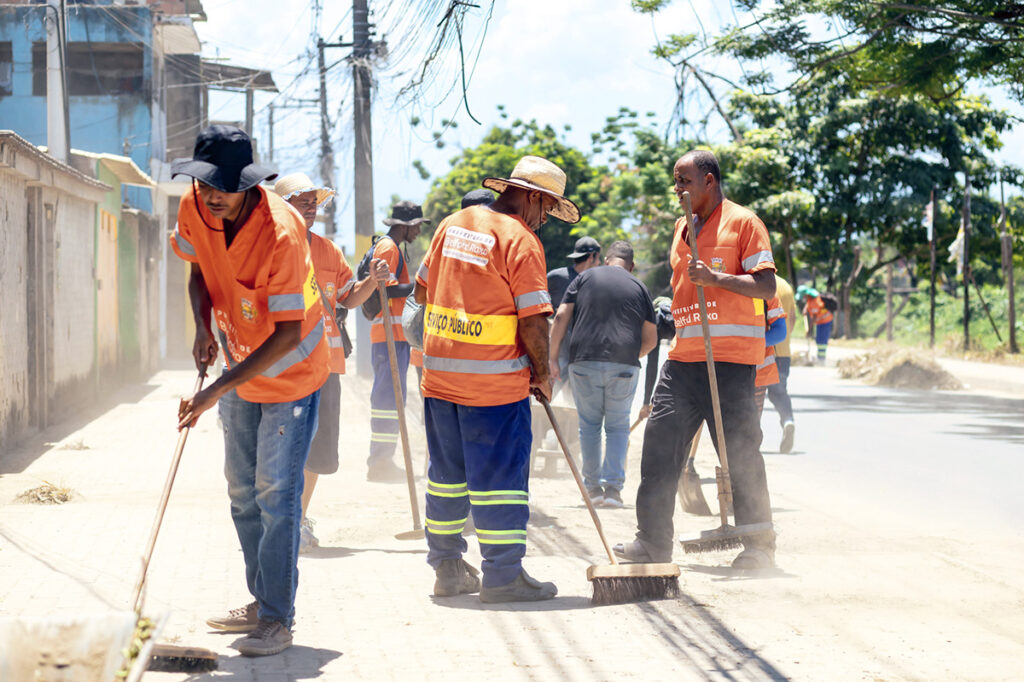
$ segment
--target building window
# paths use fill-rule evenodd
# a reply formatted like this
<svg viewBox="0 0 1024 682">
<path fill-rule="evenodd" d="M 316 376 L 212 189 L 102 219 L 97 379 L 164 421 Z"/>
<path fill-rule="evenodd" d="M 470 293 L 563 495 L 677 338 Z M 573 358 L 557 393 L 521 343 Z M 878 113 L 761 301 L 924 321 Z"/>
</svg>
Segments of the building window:
<svg viewBox="0 0 1024 682">
<path fill-rule="evenodd" d="M 12 81 L 13 75 L 13 65 L 12 42 L 8 41 L 0 41 L 0 96 L 12 95 L 13 87 Z"/>
<path fill-rule="evenodd" d="M 83 41 L 67 43 L 67 71 L 69 96 L 144 95 L 144 53 L 141 43 L 104 43 Z M 34 42 L 32 50 L 33 78 L 33 96 L 46 96 L 46 42 Z"/>
</svg>

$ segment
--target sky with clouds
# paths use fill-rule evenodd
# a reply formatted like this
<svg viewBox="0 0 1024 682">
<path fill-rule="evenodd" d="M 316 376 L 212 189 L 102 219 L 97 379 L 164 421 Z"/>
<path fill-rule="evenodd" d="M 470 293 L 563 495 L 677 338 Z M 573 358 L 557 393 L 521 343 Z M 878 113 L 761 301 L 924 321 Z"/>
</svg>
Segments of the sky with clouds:
<svg viewBox="0 0 1024 682">
<path fill-rule="evenodd" d="M 368 0 L 380 33 L 385 33 L 393 59 L 380 68 L 373 108 L 374 200 L 377 230 L 392 194 L 421 202 L 430 186 L 411 166 L 420 159 L 432 175 L 443 175 L 461 148 L 475 145 L 491 126 L 502 123 L 497 107 L 503 104 L 510 119 L 533 119 L 563 131 L 569 143 L 587 148 L 591 137 L 622 105 L 643 113 L 653 111 L 655 124 L 663 128 L 670 116 L 676 97 L 671 66 L 651 55 L 652 45 L 670 33 L 710 31 L 737 21 L 728 4 L 711 0 L 679 0 L 653 18 L 631 11 L 629 0 L 496 0 L 488 23 L 488 0 L 467 14 L 463 32 L 465 57 L 473 72 L 467 91 L 470 110 L 482 125 L 471 120 L 460 103 L 461 87 L 455 87 L 459 61 L 458 51 L 448 52 L 439 77 L 417 102 L 396 99 L 399 88 L 407 83 L 423 53 L 406 50 L 402 38 L 415 18 L 399 14 L 408 3 L 397 0 Z M 272 70 L 278 87 L 293 98 L 316 98 L 318 85 L 315 57 L 310 61 L 312 18 L 309 0 L 203 0 L 208 21 L 196 25 L 207 57 L 228 58 L 232 64 Z M 353 254 L 351 90 L 350 68 L 342 62 L 330 70 L 327 80 L 337 167 L 339 244 Z M 274 154 L 281 172 L 303 171 L 317 177 L 319 146 L 319 121 L 317 109 L 275 109 Z M 320 26 L 326 40 L 351 40 L 351 8 L 347 0 L 324 2 Z M 244 98 L 229 94 L 211 95 L 210 117 L 214 120 L 244 120 Z M 271 95 L 257 95 L 254 131 L 265 159 L 268 140 L 268 105 Z M 1017 163 L 1024 136 L 1019 132 L 1007 137 L 1003 158 Z M 444 132 L 445 148 L 437 149 L 431 136 L 447 118 L 459 125 Z M 347 49 L 327 49 L 328 66 L 345 57 Z M 998 106 L 1012 106 L 998 91 L 988 91 Z M 733 65 L 719 62 L 711 67 L 729 73 Z M 416 127 L 409 125 L 414 116 L 424 121 Z M 427 41 L 410 42 L 423 51 Z M 710 134 L 725 134 L 711 125 Z"/>
</svg>

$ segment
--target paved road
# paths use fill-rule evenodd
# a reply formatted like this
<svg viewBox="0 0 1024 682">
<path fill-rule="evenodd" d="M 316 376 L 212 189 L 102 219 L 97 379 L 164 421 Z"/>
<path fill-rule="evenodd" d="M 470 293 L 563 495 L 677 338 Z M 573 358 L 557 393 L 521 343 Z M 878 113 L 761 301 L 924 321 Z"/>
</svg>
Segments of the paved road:
<svg viewBox="0 0 1024 682">
<path fill-rule="evenodd" d="M 339 474 L 322 479 L 311 509 L 323 547 L 302 559 L 294 648 L 270 659 L 244 659 L 231 648 L 234 637 L 210 632 L 202 622 L 207 616 L 246 602 L 241 559 L 229 517 L 221 469 L 223 454 L 215 419 L 206 416 L 190 438 L 154 559 L 147 594 L 147 613 L 170 612 L 165 638 L 218 651 L 221 670 L 213 675 L 148 674 L 146 680 L 473 679 L 659 680 L 664 679 L 1024 679 L 1024 598 L 1021 478 L 1024 432 L 1024 401 L 967 393 L 896 392 L 839 381 L 830 368 L 794 368 L 792 384 L 798 416 L 797 451 L 791 455 L 771 454 L 780 434 L 772 411 L 764 415 L 766 461 L 780 535 L 779 570 L 750 576 L 727 568 L 733 554 L 675 555 L 683 570 L 683 596 L 678 600 L 595 608 L 590 605 L 585 566 L 604 561 L 600 543 L 564 465 L 553 478 L 535 477 L 527 569 L 559 584 L 559 598 L 538 605 L 484 606 L 474 597 L 434 600 L 423 543 L 396 541 L 392 535 L 411 527 L 405 487 L 366 483 L 363 470 L 368 431 L 366 384 L 346 379 L 342 426 L 347 451 Z M 0 460 L 0 615 L 20 618 L 124 609 L 175 440 L 173 418 L 176 402 L 194 381 L 189 370 L 168 370 L 114 395 L 111 403 L 60 424 Z M 63 507 L 14 504 L 14 495 L 45 480 L 71 486 L 80 496 Z M 631 503 L 623 510 L 600 511 L 612 542 L 630 538 L 635 519 Z M 633 499 L 638 478 L 640 438 L 633 438 L 625 498 Z M 677 531 L 691 533 L 717 524 L 677 512 Z M 714 455 L 706 438 L 697 459 L 700 470 L 710 476 Z M 413 417 L 411 424 L 419 472 L 424 442 Z M 471 540 L 470 560 L 480 560 Z M 714 501 L 710 477 L 705 492 Z"/>
</svg>

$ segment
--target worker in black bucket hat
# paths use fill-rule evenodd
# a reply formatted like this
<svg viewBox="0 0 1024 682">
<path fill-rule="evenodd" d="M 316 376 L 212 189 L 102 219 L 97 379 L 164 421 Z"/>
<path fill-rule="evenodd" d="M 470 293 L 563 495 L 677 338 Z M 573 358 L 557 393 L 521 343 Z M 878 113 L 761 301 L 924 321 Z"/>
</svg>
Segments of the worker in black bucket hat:
<svg viewBox="0 0 1024 682">
<path fill-rule="evenodd" d="M 328 351 L 321 304 L 302 218 L 284 199 L 258 184 L 277 175 L 253 163 L 251 142 L 245 132 L 233 126 L 217 125 L 204 129 L 198 137 L 193 158 L 174 161 L 171 174 L 192 176 L 192 192 L 183 195 L 171 244 L 177 255 L 192 265 L 188 288 L 197 329 L 192 352 L 201 371 L 215 360 L 219 348 L 223 349 L 224 372 L 215 381 L 180 403 L 178 428 L 193 427 L 200 415 L 217 404 L 224 431 L 226 476 L 232 518 L 240 541 L 252 603 L 206 621 L 209 626 L 220 631 L 247 634 L 235 646 L 245 656 L 275 655 L 292 645 L 304 465 L 316 430 L 320 391 L 329 373 Z"/>
</svg>

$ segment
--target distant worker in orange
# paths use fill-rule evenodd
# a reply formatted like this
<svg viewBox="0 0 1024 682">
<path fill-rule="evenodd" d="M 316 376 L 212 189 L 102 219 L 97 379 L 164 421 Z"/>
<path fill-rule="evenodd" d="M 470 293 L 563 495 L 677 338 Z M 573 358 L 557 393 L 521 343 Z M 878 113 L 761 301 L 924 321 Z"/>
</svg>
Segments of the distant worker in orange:
<svg viewBox="0 0 1024 682">
<path fill-rule="evenodd" d="M 755 402 L 759 415 L 763 413 L 764 401 L 769 388 L 779 382 L 780 376 L 776 361 L 775 346 L 786 338 L 786 316 L 780 298 L 776 295 L 766 303 L 765 314 L 766 329 L 765 334 L 765 359 L 757 365 L 757 372 L 755 376 Z"/>
<path fill-rule="evenodd" d="M 800 285 L 797 289 L 797 302 L 803 301 L 803 309 L 807 330 L 806 334 L 809 339 L 812 335 L 812 329 L 817 347 L 817 364 L 825 364 L 827 347 L 833 326 L 833 313 L 824 299 L 825 294 L 820 294 L 818 290 L 806 285 Z"/>
<path fill-rule="evenodd" d="M 302 498 L 302 520 L 299 552 L 304 553 L 320 544 L 313 532 L 313 521 L 306 513 L 319 476 L 336 473 L 339 465 L 339 449 L 341 397 L 340 375 L 345 374 L 345 356 L 340 326 L 334 312 L 338 303 L 348 310 L 359 305 L 376 292 L 376 281 L 387 281 L 389 275 L 387 264 L 382 260 L 374 260 L 371 266 L 371 274 L 358 282 L 341 249 L 333 241 L 312 232 L 318 208 L 331 200 L 335 194 L 333 189 L 316 186 L 304 173 L 295 173 L 279 178 L 273 190 L 295 208 L 304 221 L 314 269 L 323 299 L 325 329 L 328 343 L 331 373 L 321 390 L 318 426 L 304 469 L 304 486 Z"/>
<path fill-rule="evenodd" d="M 550 399 L 551 383 L 548 366 L 548 316 L 552 313 L 542 244 L 536 233 L 550 214 L 572 224 L 580 220 L 579 208 L 564 196 L 566 174 L 545 158 L 523 156 L 508 179 L 486 178 L 482 185 L 501 194 L 492 204 L 467 207 L 447 217 L 438 227 L 416 278 L 415 300 L 426 305 L 424 332 L 424 408 L 429 457 L 426 503 L 427 561 L 435 571 L 434 595 L 443 597 L 479 591 L 482 602 L 536 601 L 553 598 L 558 591 L 553 583 L 534 580 L 523 568 L 529 512 L 529 473 L 531 442 L 530 392 L 536 392 Z M 461 534 L 471 509 L 483 560 L 483 587 L 475 569 L 462 559 L 467 545 Z"/>
<path fill-rule="evenodd" d="M 792 401 L 788 392 L 788 382 L 791 366 L 791 336 L 797 320 L 795 297 L 792 286 L 784 279 L 776 274 L 776 294 L 780 301 L 786 317 L 786 334 L 784 339 L 774 345 L 775 353 L 775 360 L 779 376 L 778 382 L 769 386 L 767 390 L 767 396 L 778 412 L 782 433 L 779 449 L 780 453 L 789 453 L 793 449 L 795 434 L 795 427 Z"/>
</svg>

